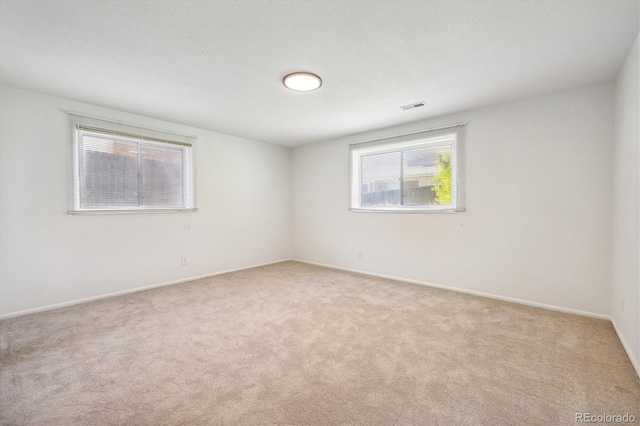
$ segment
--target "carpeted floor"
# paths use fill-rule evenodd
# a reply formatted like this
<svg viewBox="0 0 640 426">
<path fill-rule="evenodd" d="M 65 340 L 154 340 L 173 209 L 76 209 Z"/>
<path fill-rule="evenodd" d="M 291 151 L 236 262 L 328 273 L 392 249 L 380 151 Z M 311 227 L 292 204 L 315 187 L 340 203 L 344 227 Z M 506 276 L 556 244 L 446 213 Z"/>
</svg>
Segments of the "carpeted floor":
<svg viewBox="0 0 640 426">
<path fill-rule="evenodd" d="M 292 262 L 287 262 L 8 320 L 1 321 L 1 424 L 6 425 L 252 425 L 281 424 L 304 425 L 357 424 L 361 425 L 574 424 L 576 413 L 607 414 L 633 414 L 640 423 L 640 382 L 609 322 Z"/>
</svg>

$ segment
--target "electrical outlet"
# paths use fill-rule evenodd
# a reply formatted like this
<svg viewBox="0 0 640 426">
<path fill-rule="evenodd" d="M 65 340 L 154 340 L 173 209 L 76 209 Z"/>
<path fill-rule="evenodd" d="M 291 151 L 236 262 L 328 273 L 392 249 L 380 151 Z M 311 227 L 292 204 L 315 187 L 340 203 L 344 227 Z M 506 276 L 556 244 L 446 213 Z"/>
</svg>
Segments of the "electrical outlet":
<svg viewBox="0 0 640 426">
<path fill-rule="evenodd" d="M 186 255 L 182 255 L 181 260 L 181 264 L 183 265 L 187 265 L 188 263 L 188 259 Z"/>
<path fill-rule="evenodd" d="M 363 257 L 363 250 L 358 250 L 357 253 L 357 258 L 362 259 Z"/>
</svg>

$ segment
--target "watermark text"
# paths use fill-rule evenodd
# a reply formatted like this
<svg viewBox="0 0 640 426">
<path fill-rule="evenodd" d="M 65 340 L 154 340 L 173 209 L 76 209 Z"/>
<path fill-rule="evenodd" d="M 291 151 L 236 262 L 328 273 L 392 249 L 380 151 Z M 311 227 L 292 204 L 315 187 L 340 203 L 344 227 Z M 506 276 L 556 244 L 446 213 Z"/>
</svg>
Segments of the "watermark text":
<svg viewBox="0 0 640 426">
<path fill-rule="evenodd" d="M 575 422 L 578 423 L 636 423 L 636 417 L 631 414 L 609 414 L 575 413 Z"/>
</svg>

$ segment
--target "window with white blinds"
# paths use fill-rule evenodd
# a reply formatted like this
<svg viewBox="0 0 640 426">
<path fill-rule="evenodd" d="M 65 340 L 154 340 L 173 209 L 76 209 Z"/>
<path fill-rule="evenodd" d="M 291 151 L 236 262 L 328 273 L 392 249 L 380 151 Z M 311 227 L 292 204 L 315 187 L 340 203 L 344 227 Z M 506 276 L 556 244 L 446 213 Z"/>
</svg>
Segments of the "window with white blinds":
<svg viewBox="0 0 640 426">
<path fill-rule="evenodd" d="M 350 145 L 351 182 L 350 187 L 350 210 L 357 211 L 400 212 L 452 212 L 464 210 L 464 200 L 462 143 L 458 126 L 369 142 Z"/>
<path fill-rule="evenodd" d="M 195 211 L 193 160 L 193 138 L 166 132 L 92 118 L 76 116 L 73 123 L 74 142 L 73 201 L 70 213 L 108 213 L 182 211 Z"/>
</svg>

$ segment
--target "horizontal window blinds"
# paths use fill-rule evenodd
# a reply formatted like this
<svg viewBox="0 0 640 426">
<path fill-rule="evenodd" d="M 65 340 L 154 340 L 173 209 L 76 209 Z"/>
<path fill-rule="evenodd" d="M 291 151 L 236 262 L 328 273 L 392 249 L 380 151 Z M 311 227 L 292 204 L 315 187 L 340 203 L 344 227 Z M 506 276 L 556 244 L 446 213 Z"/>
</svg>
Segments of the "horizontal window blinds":
<svg viewBox="0 0 640 426">
<path fill-rule="evenodd" d="M 195 210 L 195 194 L 192 152 L 194 137 L 89 117 L 77 115 L 72 120 L 74 133 L 73 144 L 74 163 L 73 174 L 73 200 L 71 212 L 96 212 L 100 213 L 146 211 Z"/>
</svg>

